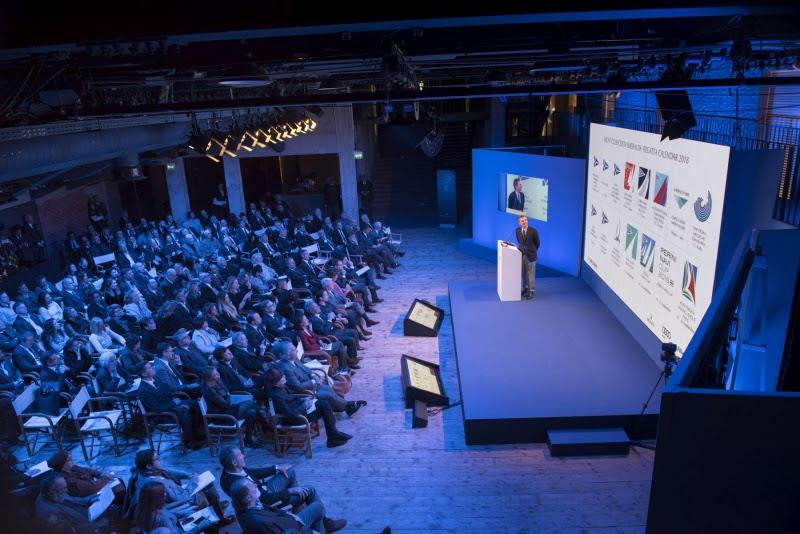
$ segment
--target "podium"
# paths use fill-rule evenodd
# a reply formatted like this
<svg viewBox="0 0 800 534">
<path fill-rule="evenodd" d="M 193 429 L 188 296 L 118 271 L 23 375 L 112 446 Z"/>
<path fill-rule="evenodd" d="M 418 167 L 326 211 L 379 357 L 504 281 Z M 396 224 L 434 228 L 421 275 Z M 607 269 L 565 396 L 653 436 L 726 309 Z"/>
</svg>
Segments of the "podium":
<svg viewBox="0 0 800 534">
<path fill-rule="evenodd" d="M 521 284 L 522 280 L 521 261 L 521 253 L 514 245 L 507 245 L 502 241 L 498 240 L 497 245 L 498 258 L 497 285 L 497 289 L 498 295 L 501 301 L 520 301 L 522 291 Z"/>
</svg>

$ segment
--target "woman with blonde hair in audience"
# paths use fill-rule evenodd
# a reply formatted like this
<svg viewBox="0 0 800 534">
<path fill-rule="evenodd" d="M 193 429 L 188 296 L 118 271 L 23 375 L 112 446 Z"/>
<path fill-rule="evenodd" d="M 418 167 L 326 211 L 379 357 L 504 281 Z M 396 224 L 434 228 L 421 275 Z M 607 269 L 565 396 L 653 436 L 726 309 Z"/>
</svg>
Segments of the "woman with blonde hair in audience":
<svg viewBox="0 0 800 534">
<path fill-rule="evenodd" d="M 237 309 L 231 300 L 229 293 L 225 292 L 221 292 L 217 298 L 218 319 L 225 325 L 227 330 L 241 330 L 242 328 L 240 322 L 242 318 L 239 314 Z"/>
<path fill-rule="evenodd" d="M 123 337 L 107 327 L 101 318 L 96 317 L 91 319 L 89 341 L 97 353 L 101 354 L 106 351 L 119 352 L 125 345 L 125 341 Z"/>
</svg>

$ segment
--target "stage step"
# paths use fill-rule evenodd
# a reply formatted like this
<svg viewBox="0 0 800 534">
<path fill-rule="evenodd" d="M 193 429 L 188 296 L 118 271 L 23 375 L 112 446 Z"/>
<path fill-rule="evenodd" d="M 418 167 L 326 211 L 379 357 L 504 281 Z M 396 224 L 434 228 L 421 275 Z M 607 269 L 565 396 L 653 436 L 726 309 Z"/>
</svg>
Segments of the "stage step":
<svg viewBox="0 0 800 534">
<path fill-rule="evenodd" d="M 625 455 L 629 454 L 630 440 L 623 428 L 598 428 L 594 429 L 547 430 L 547 443 L 552 456 L 556 457 L 567 456 L 601 455 Z"/>
</svg>

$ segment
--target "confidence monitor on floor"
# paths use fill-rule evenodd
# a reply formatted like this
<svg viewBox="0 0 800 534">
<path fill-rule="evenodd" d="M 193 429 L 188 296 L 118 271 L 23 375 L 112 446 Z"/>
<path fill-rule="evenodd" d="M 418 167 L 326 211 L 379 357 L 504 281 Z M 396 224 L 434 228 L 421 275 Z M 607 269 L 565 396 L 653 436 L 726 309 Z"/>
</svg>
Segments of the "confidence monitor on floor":
<svg viewBox="0 0 800 534">
<path fill-rule="evenodd" d="M 439 365 L 406 355 L 401 356 L 401 381 L 406 407 L 413 408 L 415 401 L 420 401 L 433 406 L 449 406 L 449 398 L 445 396 L 440 374 Z"/>
<path fill-rule="evenodd" d="M 404 336 L 436 337 L 444 317 L 444 310 L 426 301 L 419 299 L 415 299 L 412 304 L 404 319 Z"/>
</svg>

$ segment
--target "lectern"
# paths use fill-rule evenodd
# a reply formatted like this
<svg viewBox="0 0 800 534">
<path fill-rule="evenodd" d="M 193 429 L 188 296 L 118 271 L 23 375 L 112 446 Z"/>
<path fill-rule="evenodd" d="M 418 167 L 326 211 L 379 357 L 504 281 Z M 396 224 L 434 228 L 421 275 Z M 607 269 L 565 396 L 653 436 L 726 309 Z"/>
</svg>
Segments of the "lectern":
<svg viewBox="0 0 800 534">
<path fill-rule="evenodd" d="M 517 301 L 521 300 L 521 253 L 515 246 L 499 240 L 497 244 L 498 258 L 497 287 L 498 294 L 501 301 Z"/>
</svg>

